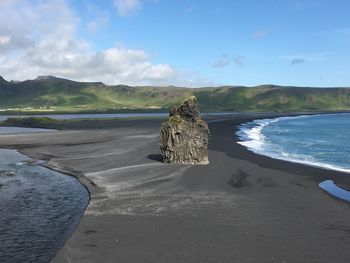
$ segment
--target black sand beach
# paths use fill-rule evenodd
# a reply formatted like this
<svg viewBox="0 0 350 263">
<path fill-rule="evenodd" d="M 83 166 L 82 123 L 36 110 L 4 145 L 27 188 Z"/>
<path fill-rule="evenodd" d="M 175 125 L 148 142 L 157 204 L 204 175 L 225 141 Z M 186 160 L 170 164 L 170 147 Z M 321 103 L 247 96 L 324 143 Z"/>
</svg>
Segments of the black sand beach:
<svg viewBox="0 0 350 263">
<path fill-rule="evenodd" d="M 350 205 L 326 194 L 318 187 L 318 183 L 326 179 L 331 179 L 341 186 L 350 187 L 350 176 L 343 173 L 276 160 L 250 152 L 236 142 L 235 131 L 240 123 L 254 120 L 257 116 L 242 115 L 228 118 L 218 117 L 210 119 L 209 166 L 167 165 L 159 161 L 158 135 L 162 119 L 88 121 L 77 124 L 71 123 L 53 124 L 48 128 L 58 128 L 63 130 L 43 134 L 9 135 L 0 137 L 0 147 L 17 149 L 33 158 L 47 160 L 50 167 L 77 175 L 92 193 L 90 203 L 76 231 L 59 252 L 52 262 L 243 262 L 350 262 Z"/>
</svg>

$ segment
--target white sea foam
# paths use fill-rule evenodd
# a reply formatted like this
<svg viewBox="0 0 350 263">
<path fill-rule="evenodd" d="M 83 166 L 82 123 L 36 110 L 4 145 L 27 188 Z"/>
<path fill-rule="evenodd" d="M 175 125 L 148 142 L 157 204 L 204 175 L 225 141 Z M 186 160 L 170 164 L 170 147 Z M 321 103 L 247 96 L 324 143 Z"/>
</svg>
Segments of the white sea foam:
<svg viewBox="0 0 350 263">
<path fill-rule="evenodd" d="M 257 120 L 242 125 L 240 130 L 239 130 L 237 134 L 243 141 L 237 142 L 240 144 L 255 152 L 259 150 L 259 152 L 264 150 L 265 142 L 265 137 L 262 133 L 263 129 L 270 124 L 279 120 L 279 118 L 274 118 L 276 119 L 269 119 Z"/>
<path fill-rule="evenodd" d="M 281 117 L 270 119 L 255 120 L 255 121 L 242 124 L 238 132 L 236 133 L 242 141 L 237 142 L 257 154 L 267 156 L 276 159 L 283 160 L 295 163 L 299 163 L 311 166 L 318 167 L 348 173 L 350 173 L 350 169 L 349 169 L 331 164 L 321 162 L 314 160 L 312 156 L 308 156 L 292 154 L 284 151 L 279 151 L 278 146 L 269 144 L 266 138 L 262 133 L 265 128 L 273 123 L 283 120 L 292 119 L 297 119 L 308 118 L 316 115 L 299 115 L 301 116 L 289 117 Z"/>
</svg>

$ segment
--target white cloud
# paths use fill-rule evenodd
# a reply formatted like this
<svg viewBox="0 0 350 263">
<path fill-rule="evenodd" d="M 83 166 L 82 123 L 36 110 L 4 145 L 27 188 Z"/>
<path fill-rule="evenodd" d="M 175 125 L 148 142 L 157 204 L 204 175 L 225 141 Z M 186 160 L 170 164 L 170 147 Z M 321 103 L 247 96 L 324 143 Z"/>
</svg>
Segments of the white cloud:
<svg viewBox="0 0 350 263">
<path fill-rule="evenodd" d="M 1 45 L 5 45 L 9 43 L 10 41 L 10 37 L 8 36 L 0 36 L 0 43 Z"/>
<path fill-rule="evenodd" d="M 306 54 L 288 55 L 278 57 L 281 59 L 286 60 L 292 65 L 296 65 L 303 64 L 307 62 L 319 62 L 325 60 L 329 54 L 330 53 L 322 52 L 324 53 Z"/>
<path fill-rule="evenodd" d="M 223 54 L 213 63 L 213 67 L 218 68 L 226 67 L 227 66 L 232 62 L 232 58 L 226 54 Z"/>
<path fill-rule="evenodd" d="M 108 84 L 151 85 L 190 84 L 195 85 L 195 82 L 189 81 L 169 64 L 153 64 L 145 51 L 120 47 L 113 47 L 97 52 L 92 49 L 90 43 L 77 37 L 77 31 L 80 20 L 71 9 L 65 0 L 55 0 L 34 2 L 27 0 L 7 0 L 6 5 L 2 3 L 0 10 L 0 74 L 7 79 L 19 80 L 32 79 L 40 75 L 51 75 L 69 78 L 80 81 L 101 81 Z"/>
<path fill-rule="evenodd" d="M 141 4 L 140 0 L 114 0 L 114 4 L 116 7 L 119 15 L 122 16 L 128 16 L 134 13 L 140 9 L 141 8 Z"/>
<path fill-rule="evenodd" d="M 213 64 L 212 66 L 215 68 L 221 68 L 225 67 L 229 65 L 233 62 L 235 65 L 239 66 L 243 66 L 244 64 L 244 57 L 239 55 L 234 57 L 232 57 L 226 54 L 222 54 Z"/>
</svg>

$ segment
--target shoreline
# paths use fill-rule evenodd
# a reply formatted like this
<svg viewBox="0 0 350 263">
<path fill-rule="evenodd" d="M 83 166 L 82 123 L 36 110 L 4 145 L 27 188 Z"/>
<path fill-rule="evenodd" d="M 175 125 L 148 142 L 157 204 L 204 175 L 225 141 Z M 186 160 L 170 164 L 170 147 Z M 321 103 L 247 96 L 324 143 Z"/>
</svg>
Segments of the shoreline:
<svg viewBox="0 0 350 263">
<path fill-rule="evenodd" d="M 324 191 L 324 193 L 337 200 L 341 202 L 345 202 L 345 203 L 350 205 L 348 201 L 340 198 L 328 191 L 321 187 L 320 184 L 328 180 L 332 180 L 334 185 L 339 188 L 349 192 L 350 186 L 350 172 L 345 170 L 334 168 L 303 162 L 302 160 L 298 161 L 298 160 L 278 158 L 269 155 L 261 154 L 249 149 L 248 147 L 240 143 L 242 140 L 237 133 L 240 129 L 241 125 L 247 122 L 243 122 L 236 125 L 235 124 L 234 140 L 236 144 L 241 146 L 247 151 L 256 155 L 272 159 L 272 160 L 285 162 L 290 164 L 294 164 L 301 165 L 307 167 L 324 170 L 322 174 L 326 173 L 327 170 L 329 174 L 330 173 L 337 173 L 332 179 L 326 178 L 317 182 L 320 188 Z M 274 117 L 270 119 L 276 119 L 281 118 L 290 117 L 311 116 L 309 115 L 295 115 L 291 116 L 287 115 L 287 116 L 278 117 Z M 338 176 L 342 176 L 349 177 L 339 183 L 334 178 L 339 179 Z M 263 120 L 266 118 L 258 118 L 248 122 L 251 122 L 257 120 Z M 320 114 L 315 114 L 316 115 L 333 114 L 335 113 L 322 113 Z M 345 180 L 346 184 L 343 184 Z"/>
<path fill-rule="evenodd" d="M 349 178 L 345 178 L 344 173 L 336 172 L 275 159 L 254 153 L 237 143 L 239 139 L 236 134 L 239 124 L 258 119 L 281 116 L 281 114 L 258 116 L 248 114 L 244 116 L 210 118 L 209 125 L 212 135 L 209 147 L 211 164 L 207 166 L 192 166 L 164 165 L 159 162 L 157 142 L 159 120 L 121 121 L 107 121 L 107 131 L 103 130 L 103 121 L 91 130 L 64 130 L 51 135 L 45 135 L 43 140 L 24 136 L 18 141 L 5 141 L 0 139 L 0 144 L 19 151 L 35 159 L 46 156 L 49 162 L 60 164 L 52 169 L 66 167 L 75 173 L 79 170 L 82 176 L 97 185 L 91 193 L 88 185 L 88 191 L 91 196 L 90 202 L 76 230 L 52 262 L 93 262 L 117 259 L 121 262 L 163 262 L 169 253 L 173 256 L 167 262 L 177 262 L 181 260 L 187 262 L 200 259 L 208 258 L 208 262 L 214 258 L 206 253 L 198 254 L 204 247 L 221 260 L 232 260 L 235 256 L 243 262 L 271 262 L 272 248 L 284 242 L 284 231 L 278 230 L 282 225 L 273 219 L 276 215 L 265 215 L 265 209 L 281 214 L 297 217 L 300 210 L 292 204 L 304 196 L 304 209 L 314 210 L 315 215 L 309 214 L 304 220 L 310 224 L 317 218 L 316 214 L 323 214 L 324 221 L 337 220 L 350 215 L 347 204 L 329 197 L 318 186 L 317 182 L 328 179 L 334 180 L 337 184 L 350 186 Z M 292 240 L 298 240 L 297 235 L 292 234 L 291 246 L 305 256 L 305 261 L 301 255 L 275 252 L 275 258 L 292 260 L 299 262 L 308 262 L 310 251 L 305 250 Z M 237 228 L 234 225 L 249 220 L 266 220 L 270 234 L 258 237 L 256 234 L 264 230 L 254 223 Z M 231 187 L 227 182 L 238 175 L 238 171 L 243 171 L 247 176 L 242 179 L 248 184 L 240 188 Z M 180 222 L 190 237 L 198 241 L 187 248 L 183 247 L 188 240 L 177 236 L 176 232 L 183 232 L 177 226 Z M 336 242 L 331 247 L 337 251 L 338 262 L 345 262 L 349 255 L 347 251 L 339 250 L 340 243 Z M 254 250 L 258 255 L 249 255 L 252 251 L 249 244 L 252 238 L 265 239 L 265 244 L 261 244 Z M 203 227 L 207 228 L 213 239 L 217 241 L 218 247 L 209 248 L 208 236 L 197 231 Z M 215 226 L 220 221 L 225 222 L 225 229 L 238 233 L 228 236 Z M 110 238 L 115 235 L 119 236 L 117 245 L 122 247 L 122 251 L 111 247 Z M 86 153 L 87 149 L 107 158 L 106 162 Z M 306 239 L 322 239 L 317 232 L 310 232 Z M 319 256 L 315 255 L 322 262 L 327 262 L 328 256 L 317 250 Z M 198 216 L 203 219 L 204 214 L 206 219 L 194 226 L 190 222 Z M 293 220 L 287 225 L 293 229 L 301 228 Z M 323 202 L 326 212 L 311 203 Z M 177 248 L 175 254 L 168 251 L 167 243 L 173 247 Z M 136 237 L 143 233 L 146 243 L 140 242 Z M 128 178 L 135 178 L 135 182 L 121 185 Z M 226 218 L 230 216 L 241 218 L 230 223 Z M 144 201 L 136 198 L 140 190 L 144 195 Z M 251 233 L 245 239 L 239 238 L 243 232 Z M 82 161 L 78 158 L 91 158 L 91 164 Z M 350 229 L 350 225 L 344 221 L 342 229 Z M 237 215 L 237 205 L 245 213 Z M 272 239 L 267 237 L 272 234 L 282 237 Z M 139 167 L 141 163 L 150 164 L 147 168 Z M 294 199 L 290 206 L 285 207 L 283 200 L 288 203 Z M 270 199 L 273 196 L 279 196 L 281 200 Z M 159 243 L 157 237 L 161 238 L 166 244 Z M 288 192 L 297 194 L 292 199 Z M 290 190 L 281 192 L 281 186 Z M 127 151 L 119 154 L 118 148 Z M 118 160 L 119 155 L 119 162 L 112 164 L 111 160 Z M 227 244 L 231 244 L 230 250 L 225 249 Z M 154 227 L 157 232 L 148 233 Z M 222 237 L 227 238 L 224 247 Z M 70 154 L 76 159 L 69 161 Z M 134 156 L 134 160 L 129 160 L 128 156 Z M 318 226 L 309 225 L 310 230 Z M 251 198 L 259 201 L 250 203 Z M 136 148 L 129 155 L 130 148 Z M 83 141 L 72 143 L 74 139 Z M 55 142 L 48 143 L 53 137 Z M 67 146 L 73 148 L 71 153 Z M 238 246 L 242 252 L 237 253 Z M 119 173 L 112 172 L 117 168 Z M 169 232 L 174 236 L 170 239 Z M 154 226 L 153 221 L 159 222 Z M 219 215 L 226 214 L 225 218 Z M 83 134 L 87 140 L 82 139 Z"/>
<path fill-rule="evenodd" d="M 331 172 L 335 172 L 350 176 L 349 172 L 344 171 L 339 169 L 330 168 L 323 166 L 314 165 L 312 164 L 285 159 L 281 159 L 266 155 L 254 152 L 253 150 L 248 149 L 248 147 L 240 144 L 241 140 L 237 134 L 241 125 L 246 123 L 253 122 L 256 120 L 273 119 L 288 117 L 313 116 L 314 115 L 328 115 L 344 113 L 350 113 L 350 111 L 328 112 L 315 112 L 288 113 L 266 113 L 262 112 L 256 113 L 241 113 L 247 115 L 253 115 L 247 118 L 250 120 L 239 121 L 235 126 L 235 130 L 233 135 L 235 143 L 242 146 L 247 151 L 256 155 L 266 157 L 275 160 L 295 164 L 303 165 L 303 166 L 326 170 Z M 52 163 L 45 161 L 45 163 L 39 165 L 49 169 L 55 171 L 71 176 L 75 178 L 85 187 L 89 194 L 89 201 L 90 203 L 91 193 L 95 191 L 97 186 L 96 183 L 91 180 L 79 171 L 65 167 L 57 163 Z M 237 116 L 230 116 L 229 114 L 226 116 L 222 116 L 226 119 L 236 119 Z M 27 155 L 20 150 L 14 149 L 15 150 L 24 155 Z M 328 194 L 338 200 L 343 201 L 343 200 L 337 198 L 325 191 Z M 350 189 L 350 184 L 343 189 Z M 51 131 L 55 131 L 55 130 L 48 128 L 43 128 Z M 142 118 L 136 119 L 136 121 L 145 120 Z M 343 188 L 335 183 L 334 184 L 339 187 Z M 208 120 L 208 124 L 212 121 Z M 116 121 L 120 121 L 118 118 Z M 34 126 L 31 128 L 37 128 Z M 11 135 L 9 134 L 3 134 L 6 135 Z M 133 121 L 129 119 L 128 121 Z M 7 148 L 12 149 L 14 148 Z"/>
<path fill-rule="evenodd" d="M 332 180 L 337 181 L 335 178 L 339 176 L 341 177 L 345 176 L 349 177 L 349 187 L 350 185 L 350 175 L 346 172 L 320 166 L 313 165 L 305 163 L 291 161 L 289 160 L 279 159 L 265 155 L 256 153 L 246 148 L 248 147 L 238 144 L 241 140 L 236 133 L 239 131 L 239 126 L 245 122 L 235 124 L 234 134 L 233 138 L 236 146 L 241 152 L 245 152 L 243 156 L 247 159 L 252 158 L 253 155 L 257 155 L 254 159 L 260 164 L 266 163 L 268 162 L 264 162 L 267 158 L 274 161 L 275 168 L 281 169 L 282 166 L 289 167 L 295 166 L 295 170 L 299 171 L 305 169 L 309 170 L 316 169 L 318 174 L 322 176 L 315 176 L 319 180 L 323 180 L 319 178 L 324 178 L 325 174 L 331 174 Z M 296 117 L 301 115 L 286 115 L 286 117 L 291 117 L 289 116 Z M 264 119 L 266 118 L 253 118 L 252 121 L 257 120 Z M 330 113 L 321 113 L 324 114 L 332 114 Z M 279 165 L 278 162 L 282 162 Z M 302 172 L 305 174 L 307 172 Z"/>
<path fill-rule="evenodd" d="M 43 164 L 44 161 L 33 159 L 28 155 L 18 150 L 7 148 L 1 148 L 2 154 L 6 157 L 2 159 L 2 167 L 3 171 L 13 170 L 11 180 L 5 180 L 6 188 L 1 197 L 5 197 L 3 207 L 3 214 L 4 220 L 2 226 L 4 229 L 4 235 L 1 239 L 4 249 L 0 255 L 3 262 L 9 262 L 27 259 L 31 263 L 33 259 L 45 261 L 53 259 L 58 249 L 62 248 L 69 237 L 73 234 L 85 212 L 90 200 L 90 193 L 78 177 L 62 172 L 61 170 L 53 169 Z M 47 251 L 41 251 L 40 248 L 47 247 Z M 16 245 L 22 239 L 20 248 Z M 5 224 L 9 219 L 12 223 Z M 42 188 L 40 181 L 44 183 Z M 55 239 L 49 239 L 53 235 Z M 17 223 L 22 225 L 16 227 Z M 41 226 L 39 230 L 37 223 Z M 26 200 L 24 205 L 22 200 Z M 56 215 L 54 220 L 52 220 L 54 215 Z M 36 244 L 32 246 L 32 241 Z M 42 201 L 39 196 L 43 197 Z M 7 198 L 11 195 L 11 199 Z"/>
<path fill-rule="evenodd" d="M 258 155 L 266 156 L 275 159 L 289 162 L 302 164 L 308 166 L 325 169 L 327 170 L 340 172 L 344 173 L 348 173 L 350 176 L 350 169 L 339 167 L 333 164 L 318 162 L 310 162 L 300 159 L 284 157 L 279 157 L 275 156 L 268 152 L 264 150 L 261 152 L 253 146 L 245 145 L 251 142 L 256 143 L 260 143 L 259 139 L 255 139 L 241 138 L 242 136 L 244 137 L 248 136 L 249 131 L 247 133 L 242 130 L 243 128 L 237 130 L 235 134 L 238 138 L 237 143 L 244 146 L 250 151 Z M 258 128 L 267 126 L 272 123 L 281 120 L 279 119 L 292 118 L 297 118 L 313 116 L 334 115 L 333 113 L 327 113 L 325 114 L 306 115 L 288 116 L 281 117 L 262 119 L 257 119 L 250 122 L 240 124 L 239 126 L 240 128 L 242 125 L 249 124 L 253 126 L 248 129 L 251 130 L 258 127 Z M 269 121 L 264 123 L 254 123 L 256 120 Z M 261 135 L 261 130 L 259 130 L 259 135 Z M 342 113 L 347 115 L 349 113 Z M 341 113 L 334 113 L 337 114 L 341 114 Z M 242 134 L 244 135 L 239 135 Z"/>
</svg>

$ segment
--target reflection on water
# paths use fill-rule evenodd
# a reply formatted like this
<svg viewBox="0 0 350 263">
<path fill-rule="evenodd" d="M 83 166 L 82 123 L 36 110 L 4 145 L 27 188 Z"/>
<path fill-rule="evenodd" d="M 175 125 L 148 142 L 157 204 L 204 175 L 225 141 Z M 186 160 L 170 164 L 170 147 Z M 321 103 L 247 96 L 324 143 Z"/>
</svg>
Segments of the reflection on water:
<svg viewBox="0 0 350 263">
<path fill-rule="evenodd" d="M 0 150 L 0 254 L 0 262 L 49 262 L 75 229 L 88 203 L 88 192 L 75 178 L 55 172 L 35 164 L 31 163 L 29 158 L 12 150 Z"/>
<path fill-rule="evenodd" d="M 319 187 L 325 191 L 333 196 L 346 201 L 350 202 L 350 192 L 343 189 L 339 187 L 331 180 L 327 180 L 322 182 L 319 184 Z"/>
</svg>

